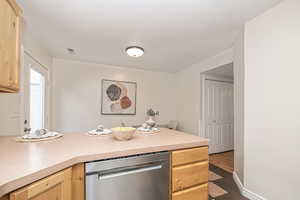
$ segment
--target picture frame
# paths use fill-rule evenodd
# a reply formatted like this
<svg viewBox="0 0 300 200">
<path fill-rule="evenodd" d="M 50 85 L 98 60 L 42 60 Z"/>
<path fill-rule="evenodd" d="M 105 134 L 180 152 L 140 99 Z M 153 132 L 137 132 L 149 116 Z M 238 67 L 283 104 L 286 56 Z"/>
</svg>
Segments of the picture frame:
<svg viewBox="0 0 300 200">
<path fill-rule="evenodd" d="M 137 87 L 137 83 L 135 82 L 125 81 L 102 79 L 101 86 L 101 114 L 104 115 L 136 115 L 136 101 Z"/>
</svg>

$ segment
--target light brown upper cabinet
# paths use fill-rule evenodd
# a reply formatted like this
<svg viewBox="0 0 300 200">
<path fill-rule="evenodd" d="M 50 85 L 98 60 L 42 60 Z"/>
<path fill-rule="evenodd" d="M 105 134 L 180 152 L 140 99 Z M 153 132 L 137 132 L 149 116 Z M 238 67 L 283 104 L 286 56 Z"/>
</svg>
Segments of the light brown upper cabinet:
<svg viewBox="0 0 300 200">
<path fill-rule="evenodd" d="M 0 0 L 0 92 L 18 92 L 20 85 L 19 87 L 20 59 L 20 22 L 21 12 L 22 12 L 20 8 L 14 0 Z"/>
</svg>

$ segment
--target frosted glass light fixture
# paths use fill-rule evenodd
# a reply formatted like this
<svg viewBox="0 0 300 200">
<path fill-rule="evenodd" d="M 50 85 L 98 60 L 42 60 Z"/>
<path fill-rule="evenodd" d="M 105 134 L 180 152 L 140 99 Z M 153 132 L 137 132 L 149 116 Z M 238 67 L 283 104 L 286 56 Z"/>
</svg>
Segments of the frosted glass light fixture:
<svg viewBox="0 0 300 200">
<path fill-rule="evenodd" d="M 144 53 L 144 49 L 140 47 L 136 46 L 131 46 L 127 48 L 126 49 L 126 53 L 131 57 L 139 57 L 143 55 Z"/>
</svg>

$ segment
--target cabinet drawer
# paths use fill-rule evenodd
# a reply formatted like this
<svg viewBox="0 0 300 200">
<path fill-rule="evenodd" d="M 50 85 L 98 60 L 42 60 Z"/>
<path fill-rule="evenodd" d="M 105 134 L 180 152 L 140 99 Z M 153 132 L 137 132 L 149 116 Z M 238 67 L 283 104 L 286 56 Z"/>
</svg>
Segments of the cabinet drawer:
<svg viewBox="0 0 300 200">
<path fill-rule="evenodd" d="M 172 194 L 172 200 L 208 200 L 208 184 L 205 184 L 198 186 L 188 189 L 178 192 Z"/>
<path fill-rule="evenodd" d="M 208 161 L 202 161 L 204 162 L 200 162 L 182 166 L 176 167 L 172 169 L 172 191 L 174 192 L 185 189 L 189 187 L 197 185 L 208 182 Z"/>
<path fill-rule="evenodd" d="M 186 164 L 195 162 L 208 160 L 208 147 L 198 147 L 200 148 L 195 148 L 191 149 L 181 150 L 172 152 L 172 166 L 176 166 Z"/>
</svg>

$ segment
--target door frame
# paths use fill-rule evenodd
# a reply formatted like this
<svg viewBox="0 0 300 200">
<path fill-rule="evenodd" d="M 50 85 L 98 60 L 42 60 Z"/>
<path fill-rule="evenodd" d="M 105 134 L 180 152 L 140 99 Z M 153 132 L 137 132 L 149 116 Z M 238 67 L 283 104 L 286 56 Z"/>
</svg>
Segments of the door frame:
<svg viewBox="0 0 300 200">
<path fill-rule="evenodd" d="M 42 67 L 47 73 L 47 75 L 45 78 L 46 89 L 45 92 L 45 128 L 49 128 L 50 126 L 50 88 L 51 90 L 50 83 L 50 77 L 51 77 L 49 68 L 44 65 L 37 59 L 33 56 L 31 52 L 24 48 L 23 44 L 21 47 L 21 60 L 20 69 L 21 67 L 20 74 L 20 86 L 21 84 L 20 91 L 20 97 L 21 95 L 20 102 L 20 131 L 23 135 L 24 131 L 24 123 L 25 119 L 29 116 L 26 116 L 26 104 L 29 104 L 28 99 L 30 96 L 29 90 L 26 94 L 25 88 L 26 82 L 26 81 L 30 81 L 29 80 L 27 76 L 31 73 L 28 70 L 27 66 L 25 66 L 25 56 L 27 56 Z"/>
<path fill-rule="evenodd" d="M 200 106 L 201 104 L 200 121 L 200 125 L 199 136 L 204 137 L 205 137 L 206 115 L 205 117 L 205 92 L 206 80 L 219 81 L 219 82 L 232 83 L 234 87 L 234 82 L 232 79 L 225 77 L 220 76 L 216 76 L 205 74 L 205 72 L 204 72 L 200 74 L 201 88 L 200 86 L 201 102 Z"/>
</svg>

